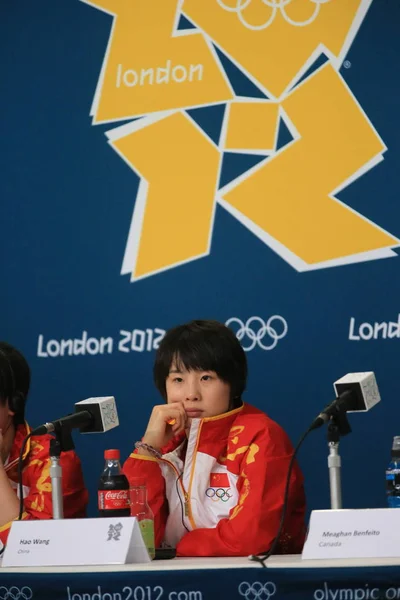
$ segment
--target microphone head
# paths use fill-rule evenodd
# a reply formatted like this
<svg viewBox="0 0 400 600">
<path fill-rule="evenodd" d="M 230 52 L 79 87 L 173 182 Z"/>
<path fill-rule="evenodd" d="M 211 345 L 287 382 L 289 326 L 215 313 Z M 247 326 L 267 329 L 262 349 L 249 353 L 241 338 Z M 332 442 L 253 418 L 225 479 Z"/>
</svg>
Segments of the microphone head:
<svg viewBox="0 0 400 600">
<path fill-rule="evenodd" d="M 108 431 L 113 428 L 118 426 L 119 422 L 115 399 L 116 398 L 109 396 L 111 397 L 94 397 L 79 402 L 75 404 L 75 412 L 88 411 L 93 417 L 90 423 L 80 428 L 80 433 L 99 433 Z"/>
<path fill-rule="evenodd" d="M 346 412 L 363 412 L 367 411 L 375 405 L 381 400 L 375 376 L 373 372 L 361 372 L 359 373 L 350 373 L 337 380 L 334 384 L 334 388 L 336 396 L 339 397 L 343 392 L 350 391 L 353 399 L 351 407 Z"/>
</svg>

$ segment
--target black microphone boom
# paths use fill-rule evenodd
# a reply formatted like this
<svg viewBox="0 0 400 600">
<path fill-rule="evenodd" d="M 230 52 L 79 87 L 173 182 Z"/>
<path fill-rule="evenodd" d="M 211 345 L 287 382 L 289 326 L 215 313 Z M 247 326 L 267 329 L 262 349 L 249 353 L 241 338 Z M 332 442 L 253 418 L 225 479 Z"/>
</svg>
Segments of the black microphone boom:
<svg viewBox="0 0 400 600">
<path fill-rule="evenodd" d="M 32 431 L 32 435 L 42 435 L 53 432 L 58 432 L 61 428 L 65 431 L 70 431 L 75 428 L 79 428 L 82 433 L 100 433 L 105 432 L 119 425 L 117 410 L 114 396 L 109 396 L 105 397 L 94 397 L 75 403 L 75 412 L 59 419 L 44 424 Z"/>
<path fill-rule="evenodd" d="M 347 412 L 363 412 L 367 411 L 380 401 L 380 396 L 375 377 L 374 372 L 362 372 L 360 373 L 349 373 L 334 383 L 334 388 L 337 396 L 335 400 L 328 405 L 316 418 L 311 425 L 310 430 L 318 428 L 335 416 L 339 417 L 343 415 Z"/>
<path fill-rule="evenodd" d="M 43 435 L 56 431 L 62 427 L 66 427 L 70 430 L 77 428 L 80 428 L 88 426 L 93 422 L 94 418 L 92 414 L 86 410 L 84 411 L 76 412 L 54 421 L 46 423 L 38 427 L 32 431 L 32 435 L 36 436 Z"/>
<path fill-rule="evenodd" d="M 316 429 L 320 427 L 329 421 L 331 417 L 338 415 L 343 412 L 354 410 L 355 402 L 355 398 L 353 393 L 348 390 L 344 392 L 327 406 L 316 418 L 311 425 L 310 430 Z"/>
</svg>

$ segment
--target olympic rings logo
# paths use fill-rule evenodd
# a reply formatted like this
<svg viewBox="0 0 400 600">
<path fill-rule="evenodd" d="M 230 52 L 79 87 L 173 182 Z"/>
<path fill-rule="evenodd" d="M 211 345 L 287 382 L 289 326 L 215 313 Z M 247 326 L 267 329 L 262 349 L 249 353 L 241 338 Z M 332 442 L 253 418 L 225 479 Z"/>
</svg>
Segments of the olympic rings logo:
<svg viewBox="0 0 400 600">
<path fill-rule="evenodd" d="M 25 586 L 20 589 L 15 586 L 10 587 L 9 589 L 3 586 L 0 586 L 0 600 L 31 600 L 33 596 L 33 592 L 31 588 Z"/>
<path fill-rule="evenodd" d="M 244 597 L 248 600 L 269 600 L 276 592 L 276 585 L 271 582 L 262 583 L 257 581 L 251 584 L 247 582 L 243 582 L 239 585 L 238 590 L 240 595 Z"/>
<path fill-rule="evenodd" d="M 212 500 L 213 502 L 217 502 L 221 500 L 223 502 L 227 502 L 233 495 L 228 487 L 227 489 L 221 488 L 216 489 L 211 487 L 206 490 L 206 496 Z"/>
<path fill-rule="evenodd" d="M 261 0 L 262 4 L 272 10 L 268 20 L 259 25 L 253 25 L 246 20 L 243 13 L 247 7 L 251 4 L 252 0 L 236 0 L 236 6 L 230 6 L 225 4 L 224 0 L 217 0 L 218 5 L 226 11 L 236 13 L 243 26 L 251 30 L 258 31 L 266 29 L 272 24 L 276 17 L 278 10 L 280 10 L 282 16 L 286 22 L 296 27 L 301 27 L 309 25 L 315 21 L 320 11 L 321 4 L 325 4 L 331 0 L 309 0 L 314 6 L 311 16 L 303 21 L 296 21 L 290 18 L 287 13 L 285 7 L 289 5 L 293 0 Z"/>
<path fill-rule="evenodd" d="M 246 336 L 250 341 L 248 345 L 241 345 L 246 352 L 253 350 L 257 344 L 262 350 L 270 350 L 274 349 L 280 339 L 286 336 L 288 329 L 288 325 L 285 319 L 278 315 L 272 315 L 265 323 L 261 317 L 255 316 L 251 317 L 244 323 L 239 318 L 233 317 L 227 320 L 225 325 L 238 324 L 238 329 L 236 332 L 236 336 L 240 342 Z M 263 342 L 266 335 L 271 339 L 270 343 Z M 256 331 L 253 327 L 253 323 L 257 323 L 259 327 Z"/>
</svg>

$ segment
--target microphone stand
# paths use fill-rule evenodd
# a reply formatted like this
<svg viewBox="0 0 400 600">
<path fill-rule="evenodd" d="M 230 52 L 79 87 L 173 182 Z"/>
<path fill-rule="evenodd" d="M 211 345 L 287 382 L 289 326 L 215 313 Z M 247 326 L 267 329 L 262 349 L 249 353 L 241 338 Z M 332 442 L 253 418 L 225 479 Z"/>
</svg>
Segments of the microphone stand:
<svg viewBox="0 0 400 600">
<path fill-rule="evenodd" d="M 339 447 L 340 437 L 351 433 L 351 428 L 347 419 L 346 410 L 338 405 L 336 413 L 331 416 L 327 431 L 327 438 L 329 450 L 328 462 L 330 489 L 331 510 L 342 509 L 341 463 L 341 458 L 339 454 Z"/>
<path fill-rule="evenodd" d="M 58 423 L 54 431 L 55 435 L 50 442 L 50 460 L 51 462 L 50 471 L 52 494 L 52 511 L 53 519 L 64 519 L 62 485 L 62 468 L 60 464 L 60 453 L 66 451 L 73 450 L 75 446 L 72 438 L 71 429 Z"/>
</svg>

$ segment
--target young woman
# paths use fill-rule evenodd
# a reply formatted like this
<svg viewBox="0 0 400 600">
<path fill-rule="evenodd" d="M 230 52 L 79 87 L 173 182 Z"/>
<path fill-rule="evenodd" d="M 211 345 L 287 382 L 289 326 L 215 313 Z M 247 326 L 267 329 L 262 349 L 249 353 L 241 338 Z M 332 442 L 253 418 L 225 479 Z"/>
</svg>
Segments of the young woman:
<svg viewBox="0 0 400 600">
<path fill-rule="evenodd" d="M 241 556 L 267 551 L 275 538 L 280 520 L 288 465 L 293 451 L 290 441 L 281 427 L 260 410 L 241 401 L 247 377 L 246 355 L 231 329 L 215 321 L 194 321 L 168 331 L 161 343 L 155 359 L 154 372 L 155 383 L 167 403 L 153 408 L 143 439 L 135 444 L 135 449 L 123 467 L 128 478 L 142 478 L 146 483 L 149 501 L 155 516 L 156 546 L 164 545 L 175 547 L 179 556 Z M 304 539 L 305 499 L 301 472 L 296 464 L 291 481 L 288 511 L 278 549 L 282 553 L 299 553 Z"/>
</svg>

